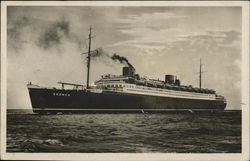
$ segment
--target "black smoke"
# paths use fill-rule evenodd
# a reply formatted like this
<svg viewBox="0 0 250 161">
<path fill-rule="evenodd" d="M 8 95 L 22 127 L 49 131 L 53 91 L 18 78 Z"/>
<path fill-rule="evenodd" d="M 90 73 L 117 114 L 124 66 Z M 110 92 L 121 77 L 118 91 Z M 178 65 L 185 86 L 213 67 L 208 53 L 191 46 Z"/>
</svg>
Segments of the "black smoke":
<svg viewBox="0 0 250 161">
<path fill-rule="evenodd" d="M 110 59 L 114 61 L 114 62 L 118 62 L 127 66 L 130 67 L 134 68 L 132 64 L 130 63 L 126 57 L 122 56 L 121 56 L 117 54 L 116 53 L 111 56 L 111 55 L 106 52 L 101 48 L 98 48 L 98 49 L 94 51 L 91 53 L 91 57 L 95 59 L 98 58 L 98 60 L 105 61 L 105 59 L 109 58 Z"/>
<path fill-rule="evenodd" d="M 117 61 L 118 61 L 122 64 L 124 64 L 130 67 L 134 68 L 128 60 L 128 59 L 122 56 L 115 54 L 111 57 L 112 60 Z"/>
<path fill-rule="evenodd" d="M 70 29 L 70 25 L 69 21 L 63 20 L 52 23 L 50 26 L 49 25 L 46 29 L 39 37 L 38 42 L 38 46 L 39 46 L 44 49 L 47 49 L 52 47 L 55 46 L 59 45 L 61 43 L 63 38 L 65 38 L 69 37 Z"/>
<path fill-rule="evenodd" d="M 109 54 L 105 52 L 102 48 L 99 48 L 97 49 L 91 53 L 91 57 L 94 58 L 107 57 L 109 57 Z"/>
</svg>

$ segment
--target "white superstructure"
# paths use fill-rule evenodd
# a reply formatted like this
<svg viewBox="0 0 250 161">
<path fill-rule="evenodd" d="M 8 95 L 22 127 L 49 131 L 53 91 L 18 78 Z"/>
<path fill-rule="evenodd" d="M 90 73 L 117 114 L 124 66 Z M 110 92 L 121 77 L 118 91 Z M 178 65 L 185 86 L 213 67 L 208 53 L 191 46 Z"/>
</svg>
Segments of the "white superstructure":
<svg viewBox="0 0 250 161">
<path fill-rule="evenodd" d="M 212 100 L 216 100 L 216 94 L 214 93 L 203 93 L 190 91 L 186 91 L 180 90 L 182 88 L 176 89 L 171 89 L 163 88 L 151 87 L 143 85 L 138 85 L 135 83 L 128 83 L 125 81 L 129 79 L 129 77 L 117 76 L 107 76 L 109 77 L 104 77 L 101 79 L 95 82 L 97 88 L 101 89 L 104 91 L 109 91 L 134 94 L 142 95 L 146 95 L 164 97 L 182 98 L 191 99 Z M 173 88 L 177 88 L 179 87 L 173 86 L 171 87 Z"/>
</svg>

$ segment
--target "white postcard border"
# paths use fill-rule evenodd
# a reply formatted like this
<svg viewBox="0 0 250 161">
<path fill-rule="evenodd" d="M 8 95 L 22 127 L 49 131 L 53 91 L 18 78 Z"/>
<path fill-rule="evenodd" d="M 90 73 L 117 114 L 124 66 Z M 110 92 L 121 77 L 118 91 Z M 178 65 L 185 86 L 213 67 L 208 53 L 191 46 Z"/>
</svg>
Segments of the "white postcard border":
<svg viewBox="0 0 250 161">
<path fill-rule="evenodd" d="M 100 1 L 85 1 L 81 2 L 77 1 L 10 1 L 8 2 L 1 2 L 1 74 L 1 159 L 36 160 L 137 160 L 194 160 L 192 161 L 219 160 L 234 161 L 243 160 L 241 161 L 249 160 L 249 88 L 249 2 L 235 1 L 166 1 L 168 2 L 160 1 L 106 1 L 102 2 Z M 191 154 L 183 153 L 142 153 L 6 153 L 6 114 L 7 92 L 7 25 L 7 11 L 6 13 L 7 6 L 20 6 L 18 5 L 33 6 L 241 6 L 242 8 L 242 80 L 242 153 L 220 153 L 222 154 L 206 153 Z"/>
</svg>

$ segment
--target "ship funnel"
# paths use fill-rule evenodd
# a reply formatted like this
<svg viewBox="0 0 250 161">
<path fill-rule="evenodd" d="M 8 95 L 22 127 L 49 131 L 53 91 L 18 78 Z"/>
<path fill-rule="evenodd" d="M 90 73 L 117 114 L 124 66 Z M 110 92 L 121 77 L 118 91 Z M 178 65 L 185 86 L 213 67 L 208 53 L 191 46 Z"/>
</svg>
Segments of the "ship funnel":
<svg viewBox="0 0 250 161">
<path fill-rule="evenodd" d="M 135 68 L 131 67 L 123 67 L 123 76 L 133 76 L 135 73 Z"/>
<path fill-rule="evenodd" d="M 165 75 L 165 83 L 173 84 L 175 82 L 175 78 L 174 75 Z"/>
</svg>

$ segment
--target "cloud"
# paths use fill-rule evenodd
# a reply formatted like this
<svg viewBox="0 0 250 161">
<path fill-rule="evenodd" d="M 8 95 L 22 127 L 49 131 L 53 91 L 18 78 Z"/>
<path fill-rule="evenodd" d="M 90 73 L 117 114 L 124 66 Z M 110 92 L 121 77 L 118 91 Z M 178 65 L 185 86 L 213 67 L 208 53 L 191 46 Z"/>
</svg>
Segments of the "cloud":
<svg viewBox="0 0 250 161">
<path fill-rule="evenodd" d="M 172 40 L 176 33 L 180 32 L 181 30 L 180 28 L 176 28 L 176 23 L 172 23 L 173 21 L 177 21 L 180 19 L 185 19 L 186 17 L 185 15 L 181 15 L 169 12 L 165 9 L 157 12 L 149 12 L 152 10 L 148 9 L 148 12 L 133 14 L 129 14 L 126 16 L 118 17 L 114 20 L 116 24 L 115 29 L 120 33 L 124 35 L 132 36 L 134 38 L 126 40 L 122 39 L 109 45 L 109 47 L 122 45 L 129 46 L 133 46 L 139 48 L 143 48 L 148 52 L 144 52 L 152 55 L 154 50 L 159 51 L 164 47 L 167 42 Z"/>
<path fill-rule="evenodd" d="M 204 34 L 197 35 L 185 35 L 187 36 L 180 35 L 181 39 L 176 41 L 171 44 L 170 43 L 171 48 L 167 47 L 165 52 L 166 52 L 177 49 L 178 50 L 184 51 L 188 53 L 197 52 L 214 55 L 219 55 L 227 53 L 234 54 L 230 50 L 234 51 L 240 49 L 241 45 L 240 44 L 241 42 L 239 38 L 240 36 L 240 32 L 234 31 L 223 31 L 225 32 L 217 31 L 218 32 L 213 31 L 209 31 Z M 239 52 L 235 52 L 236 55 Z"/>
<path fill-rule="evenodd" d="M 137 28 L 133 30 L 121 30 L 122 33 L 129 34 L 138 36 L 132 40 L 119 41 L 111 45 L 111 47 L 120 46 L 126 46 L 135 47 L 141 50 L 143 49 L 145 54 L 156 55 L 160 56 L 166 54 L 179 54 L 183 53 L 187 54 L 191 53 L 195 53 L 199 55 L 209 54 L 213 55 L 227 53 L 234 53 L 230 51 L 240 50 L 240 32 L 232 30 L 233 31 L 208 31 L 204 33 L 199 34 L 195 34 L 183 35 L 181 30 L 171 29 L 162 30 L 156 31 L 146 28 Z M 221 50 L 220 53 L 217 51 Z"/>
<path fill-rule="evenodd" d="M 164 30 L 162 29 L 158 31 L 150 29 L 151 28 L 137 28 L 129 30 L 120 30 L 121 33 L 135 36 L 134 39 L 128 40 L 124 40 L 118 41 L 108 46 L 111 46 L 109 47 L 124 46 L 135 47 L 141 50 L 145 50 L 145 54 L 161 54 L 161 52 L 169 43 L 169 42 L 173 41 L 173 38 L 176 32 L 179 32 L 179 30 L 175 29 L 170 29 Z"/>
<path fill-rule="evenodd" d="M 177 14 L 165 11 L 163 12 L 156 12 L 150 13 L 134 14 L 126 16 L 127 17 L 117 18 L 115 21 L 123 24 L 123 28 L 127 27 L 128 31 L 130 29 L 146 27 L 155 30 L 166 29 L 173 28 L 173 24 L 172 26 L 171 23 L 166 23 L 166 21 L 170 21 L 183 18 L 186 18 L 186 16 L 182 15 L 177 15 Z"/>
<path fill-rule="evenodd" d="M 69 21 L 63 20 L 55 22 L 54 22 L 48 26 L 45 30 L 39 37 L 38 43 L 37 44 L 44 49 L 47 49 L 53 46 L 56 46 L 61 43 L 63 38 L 66 37 L 66 39 L 69 35 L 70 31 L 70 25 Z"/>
<path fill-rule="evenodd" d="M 26 37 L 24 37 L 23 32 L 27 31 L 27 28 L 33 23 L 32 19 L 29 19 L 29 18 L 25 16 L 22 16 L 17 19 L 16 19 L 11 22 L 10 22 L 11 20 L 7 21 L 9 22 L 9 25 L 7 27 L 7 33 L 8 37 L 7 42 L 8 40 L 8 45 L 9 47 L 17 50 L 21 48 L 19 47 L 22 47 L 23 43 L 26 43 Z"/>
</svg>

